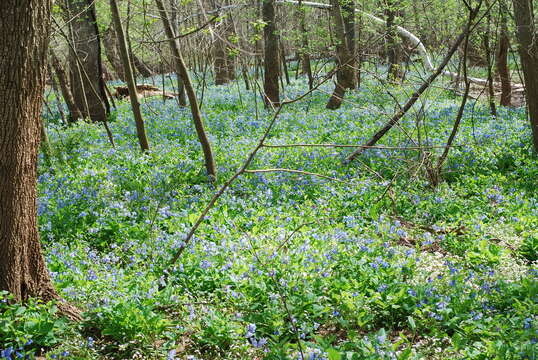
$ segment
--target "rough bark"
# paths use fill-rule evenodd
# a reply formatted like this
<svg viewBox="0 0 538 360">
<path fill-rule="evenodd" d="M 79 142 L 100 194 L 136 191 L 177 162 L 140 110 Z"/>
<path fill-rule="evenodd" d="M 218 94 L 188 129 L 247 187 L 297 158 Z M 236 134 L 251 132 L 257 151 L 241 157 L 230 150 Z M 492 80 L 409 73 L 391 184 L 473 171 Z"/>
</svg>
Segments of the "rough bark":
<svg viewBox="0 0 538 360">
<path fill-rule="evenodd" d="M 116 0 L 110 0 L 110 5 L 112 17 L 117 35 L 123 66 L 125 73 L 129 90 L 129 95 L 132 109 L 135 120 L 135 123 L 140 146 L 143 151 L 149 151 L 149 143 L 146 134 L 145 127 L 140 108 L 140 104 L 138 98 L 134 76 L 129 55 L 128 47 L 122 25 Z"/>
<path fill-rule="evenodd" d="M 110 108 L 104 86 L 101 58 L 100 42 L 100 38 L 96 21 L 95 8 L 95 3 L 91 0 L 68 0 L 68 13 L 70 17 L 76 17 L 70 24 L 73 50 L 70 51 L 71 87 L 74 100 L 76 105 L 81 111 L 84 117 L 89 117 L 92 121 L 97 122 L 105 121 L 110 111 Z"/>
<path fill-rule="evenodd" d="M 507 11 L 505 1 L 500 1 L 500 14 L 501 20 L 498 47 L 496 57 L 496 70 L 499 76 L 501 84 L 501 95 L 500 104 L 503 106 L 511 106 L 511 85 L 510 72 L 508 66 L 508 56 L 510 45 L 507 22 L 506 11 Z"/>
<path fill-rule="evenodd" d="M 46 74 L 46 63 L 49 32 L 51 4 L 51 0 L 5 0 L 0 3 L 0 215 L 0 285 L 0 289 L 10 292 L 17 301 L 24 301 L 31 297 L 38 297 L 46 301 L 59 298 L 51 281 L 41 249 L 37 224 L 37 156 L 40 142 L 41 124 L 41 113 Z M 60 309 L 77 317 L 76 311 L 67 304 L 60 303 Z"/>
<path fill-rule="evenodd" d="M 355 78 L 354 69 L 352 66 L 353 58 L 349 50 L 348 39 L 345 32 L 345 24 L 339 0 L 331 0 L 331 13 L 334 24 L 334 28 L 336 37 L 336 61 L 338 68 L 336 75 L 337 80 L 335 85 L 335 89 L 326 106 L 329 109 L 336 109 L 340 107 L 344 97 L 346 89 L 354 89 L 355 85 Z"/>
<path fill-rule="evenodd" d="M 524 76 L 526 101 L 532 130 L 534 147 L 538 152 L 538 58 L 538 43 L 536 40 L 536 31 L 534 22 L 533 7 L 532 0 L 513 0 L 515 20 L 517 31 L 516 33 L 519 45 L 519 52 Z"/>
<path fill-rule="evenodd" d="M 206 168 L 209 176 L 216 180 L 217 172 L 213 155 L 211 145 L 205 130 L 201 113 L 198 104 L 197 98 L 180 50 L 178 42 L 163 3 L 161 0 L 155 0 L 164 28 L 171 49 L 177 76 L 183 81 L 188 98 L 195 127 L 204 155 Z"/>
<path fill-rule="evenodd" d="M 278 37 L 276 25 L 275 6 L 275 0 L 263 0 L 262 13 L 262 18 L 266 25 L 264 28 L 264 102 L 266 107 L 276 107 L 280 106 L 279 86 L 278 82 L 279 78 L 279 60 Z"/>
<path fill-rule="evenodd" d="M 69 117 L 68 121 L 71 123 L 84 118 L 82 113 L 75 103 L 74 99 L 69 86 L 67 76 L 59 60 L 51 48 L 49 54 L 52 66 L 57 77 L 62 95 L 69 111 Z"/>
</svg>

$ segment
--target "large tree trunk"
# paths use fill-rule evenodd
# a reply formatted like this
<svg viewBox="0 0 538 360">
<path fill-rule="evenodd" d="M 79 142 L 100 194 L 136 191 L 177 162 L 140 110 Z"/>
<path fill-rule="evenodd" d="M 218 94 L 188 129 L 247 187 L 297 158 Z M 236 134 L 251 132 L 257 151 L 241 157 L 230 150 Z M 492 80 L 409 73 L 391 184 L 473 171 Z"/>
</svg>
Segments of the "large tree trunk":
<svg viewBox="0 0 538 360">
<path fill-rule="evenodd" d="M 0 4 L 0 215 L 0 289 L 12 293 L 16 301 L 23 301 L 31 297 L 38 297 L 46 301 L 59 298 L 51 281 L 41 249 L 37 224 L 37 157 L 40 139 L 42 101 L 45 84 L 47 51 L 50 23 L 51 0 L 3 0 Z M 70 313 L 76 318 L 76 312 L 66 304 L 60 302 L 60 309 Z"/>
<path fill-rule="evenodd" d="M 326 106 L 329 109 L 336 109 L 340 107 L 344 97 L 346 89 L 354 89 L 356 83 L 355 74 L 353 66 L 353 57 L 350 52 L 350 48 L 346 34 L 346 28 L 339 0 L 331 0 L 331 14 L 334 22 L 334 26 L 337 44 L 336 45 L 336 57 L 338 69 L 336 73 L 337 80 L 334 91 Z"/>
<path fill-rule="evenodd" d="M 276 107 L 280 106 L 279 87 L 278 81 L 279 79 L 279 60 L 278 37 L 276 26 L 275 5 L 275 0 L 263 0 L 262 13 L 263 20 L 266 24 L 264 28 L 264 102 L 266 107 Z"/>
<path fill-rule="evenodd" d="M 500 104 L 503 106 L 511 106 L 511 85 L 510 72 L 508 66 L 508 55 L 510 44 L 508 34 L 507 17 L 506 12 L 508 11 L 504 0 L 500 0 L 500 13 L 501 21 L 498 47 L 496 57 L 496 69 L 501 82 L 501 95 Z"/>
<path fill-rule="evenodd" d="M 532 0 L 513 0 L 514 10 L 514 16 L 517 29 L 517 37 L 519 45 L 519 51 L 524 77 L 526 98 L 532 131 L 534 147 L 538 152 L 538 58 L 538 42 L 536 42 L 536 31 L 534 22 L 533 7 Z"/>
<path fill-rule="evenodd" d="M 121 21 L 117 4 L 115 0 L 110 0 L 110 5 L 112 17 L 118 37 L 119 47 L 121 52 L 121 56 L 126 77 L 133 114 L 135 119 L 135 123 L 140 146 L 143 152 L 149 150 L 149 145 L 141 112 L 136 88 L 136 84 L 133 72 L 126 40 Z"/>
<path fill-rule="evenodd" d="M 91 0 L 68 0 L 68 15 L 76 19 L 70 22 L 72 42 L 73 49 L 70 53 L 71 83 L 74 100 L 76 105 L 82 112 L 85 117 L 89 117 L 92 121 L 97 122 L 106 121 L 110 108 L 106 94 L 102 70 L 100 43 L 100 39 L 96 21 L 95 8 L 95 2 Z"/>
<path fill-rule="evenodd" d="M 210 142 L 205 130 L 203 121 L 195 92 L 182 56 L 179 47 L 179 45 L 162 0 L 155 0 L 172 53 L 174 60 L 175 68 L 177 76 L 182 79 L 188 97 L 194 124 L 204 154 L 206 170 L 207 170 L 209 176 L 216 180 L 217 172 Z"/>
</svg>

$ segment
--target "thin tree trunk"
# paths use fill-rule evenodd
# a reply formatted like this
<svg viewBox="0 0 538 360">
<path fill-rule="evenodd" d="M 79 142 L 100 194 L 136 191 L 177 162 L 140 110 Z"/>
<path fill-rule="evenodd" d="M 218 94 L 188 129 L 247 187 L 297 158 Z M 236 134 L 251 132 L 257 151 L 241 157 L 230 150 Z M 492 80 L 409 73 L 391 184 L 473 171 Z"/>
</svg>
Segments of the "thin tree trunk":
<svg viewBox="0 0 538 360">
<path fill-rule="evenodd" d="M 354 0 L 345 0 L 342 5 L 344 25 L 346 38 L 347 42 L 347 46 L 350 58 L 348 66 L 350 67 L 353 74 L 352 78 L 350 80 L 354 90 L 357 86 L 356 69 L 356 42 L 355 19 L 355 5 Z"/>
<path fill-rule="evenodd" d="M 506 12 L 508 11 L 504 0 L 500 0 L 500 15 L 501 19 L 498 49 L 496 57 L 496 69 L 501 82 L 501 95 L 500 104 L 503 106 L 511 106 L 511 85 L 510 72 L 508 66 L 508 55 L 510 44 L 508 33 L 507 17 Z"/>
<path fill-rule="evenodd" d="M 532 0 L 513 0 L 514 8 L 514 17 L 517 29 L 517 37 L 519 44 L 519 52 L 524 76 L 526 100 L 532 131 L 535 150 L 538 151 L 538 58 L 538 42 L 536 42 L 536 31 L 535 27 Z"/>
<path fill-rule="evenodd" d="M 116 32 L 114 28 L 113 21 L 109 26 L 107 31 L 103 35 L 103 42 L 106 56 L 112 67 L 117 75 L 122 81 L 126 81 L 125 73 L 118 49 L 118 42 Z"/>
<path fill-rule="evenodd" d="M 483 42 L 485 51 L 486 59 L 488 87 L 488 98 L 490 109 L 490 114 L 496 117 L 497 115 L 495 100 L 494 84 L 492 68 L 492 61 L 491 40 L 491 14 L 489 11 L 486 17 L 486 28 L 485 32 L 483 36 Z M 485 0 L 485 6 L 489 8 L 489 0 Z"/>
<path fill-rule="evenodd" d="M 278 37 L 276 25 L 275 6 L 275 0 L 263 0 L 262 13 L 262 18 L 265 23 L 264 32 L 264 100 L 265 106 L 271 108 L 280 106 L 280 101 L 279 86 L 278 82 L 279 78 L 279 60 Z"/>
<path fill-rule="evenodd" d="M 60 299 L 52 283 L 41 249 L 37 224 L 37 157 L 40 139 L 41 113 L 45 86 L 47 50 L 50 27 L 50 15 L 52 3 L 50 0 L 5 0 L 0 3 L 0 150 L 0 220 L 0 289 L 11 293 L 16 301 L 24 301 L 31 297 L 38 297 L 46 301 Z M 76 309 L 61 301 L 59 307 L 61 311 L 73 318 L 79 318 Z"/>
<path fill-rule="evenodd" d="M 189 75 L 179 48 L 179 45 L 170 23 L 162 0 L 155 0 L 157 7 L 159 11 L 172 53 L 177 74 L 183 81 L 189 101 L 194 124 L 201 145 L 204 153 L 205 165 L 209 176 L 216 180 L 217 172 L 213 155 L 210 142 L 205 130 L 203 121 L 194 89 L 191 82 Z"/>
<path fill-rule="evenodd" d="M 336 56 L 338 69 L 336 73 L 337 80 L 335 85 L 335 89 L 326 106 L 327 109 L 336 109 L 341 106 L 345 93 L 345 89 L 354 89 L 355 85 L 355 80 L 354 69 L 351 64 L 353 60 L 352 56 L 349 50 L 348 39 L 345 33 L 345 25 L 339 0 L 330 0 L 331 7 L 330 11 L 333 19 L 336 38 Z"/>
<path fill-rule="evenodd" d="M 63 124 L 67 126 L 68 122 L 63 109 L 63 106 L 60 99 L 61 99 L 60 90 L 59 92 L 58 87 L 56 79 L 54 75 L 54 72 L 51 67 L 49 62 L 47 66 L 49 77 L 54 94 L 56 99 L 55 103 Z"/>
<path fill-rule="evenodd" d="M 398 123 L 401 119 L 411 108 L 425 91 L 444 70 L 450 60 L 470 31 L 472 23 L 476 17 L 481 6 L 482 2 L 479 2 L 476 8 L 470 11 L 468 22 L 463 32 L 459 36 L 446 55 L 441 63 L 437 68 L 423 83 L 418 90 L 415 91 L 400 111 L 396 112 L 391 119 L 387 122 L 385 126 L 375 133 L 370 140 L 366 143 L 366 147 L 362 147 L 353 152 L 346 158 L 345 162 L 349 162 L 353 160 L 363 152 L 368 147 L 375 145 L 392 127 Z"/>
<path fill-rule="evenodd" d="M 385 12 L 387 19 L 386 21 L 387 25 L 387 55 L 389 67 L 387 77 L 387 79 L 391 81 L 395 81 L 401 78 L 401 73 L 399 61 L 398 46 L 396 38 L 396 27 L 395 23 L 396 17 L 398 13 L 396 9 L 397 3 L 393 0 L 385 0 Z"/>
<path fill-rule="evenodd" d="M 301 33 L 302 49 L 300 49 L 299 54 L 298 60 L 300 61 L 302 69 L 302 73 L 307 75 L 308 79 L 309 89 L 310 91 L 313 87 L 313 78 L 310 57 L 308 47 L 309 49 L 308 32 L 306 20 L 306 8 L 302 6 L 302 0 L 299 0 L 299 11 L 298 9 L 299 17 L 299 24 Z"/>
<path fill-rule="evenodd" d="M 69 122 L 71 123 L 84 118 L 83 114 L 81 112 L 75 103 L 74 99 L 67 82 L 67 77 L 59 60 L 52 49 L 49 52 L 50 59 L 60 85 L 61 92 L 70 114 L 69 118 Z"/>
<path fill-rule="evenodd" d="M 140 146 L 143 151 L 149 151 L 149 144 L 146 133 L 145 127 L 140 108 L 140 105 L 136 88 L 136 84 L 133 73 L 129 56 L 128 46 L 126 40 L 123 29 L 116 0 L 109 0 L 110 2 L 111 12 L 117 34 L 120 51 L 128 86 L 131 105 L 134 117 Z"/>
</svg>

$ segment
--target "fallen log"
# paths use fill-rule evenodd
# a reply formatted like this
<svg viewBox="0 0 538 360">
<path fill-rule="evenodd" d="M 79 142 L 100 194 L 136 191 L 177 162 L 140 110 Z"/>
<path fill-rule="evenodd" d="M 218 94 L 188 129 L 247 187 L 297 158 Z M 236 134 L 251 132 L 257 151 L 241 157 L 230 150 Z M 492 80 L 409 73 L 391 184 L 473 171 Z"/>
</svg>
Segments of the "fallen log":
<svg viewBox="0 0 538 360">
<path fill-rule="evenodd" d="M 146 84 L 140 84 L 136 85 L 137 95 L 140 98 L 144 98 L 154 96 L 161 96 L 166 99 L 173 99 L 178 96 L 178 94 L 165 91 L 156 87 L 152 85 Z M 113 96 L 119 99 L 125 98 L 129 96 L 129 91 L 127 86 L 116 86 Z"/>
</svg>

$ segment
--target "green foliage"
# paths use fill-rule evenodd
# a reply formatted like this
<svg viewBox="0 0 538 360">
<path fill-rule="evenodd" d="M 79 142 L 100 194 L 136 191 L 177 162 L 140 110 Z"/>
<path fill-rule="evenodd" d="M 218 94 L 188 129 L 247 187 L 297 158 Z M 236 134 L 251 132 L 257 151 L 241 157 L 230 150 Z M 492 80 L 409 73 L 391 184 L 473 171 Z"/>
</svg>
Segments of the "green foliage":
<svg viewBox="0 0 538 360">
<path fill-rule="evenodd" d="M 63 297 L 86 311 L 82 326 L 58 327 L 57 340 L 46 348 L 47 357 L 67 351 L 75 358 L 169 358 L 191 355 L 199 359 L 297 359 L 301 349 L 307 359 L 510 359 L 535 356 L 537 299 L 534 229 L 538 226 L 536 179 L 538 164 L 529 149 L 530 135 L 523 109 L 499 109 L 499 119 L 490 118 L 486 105 L 470 103 L 443 172 L 441 184 L 433 189 L 423 168 L 423 158 L 417 150 L 367 150 L 356 164 L 339 165 L 347 150 L 327 148 L 268 148 L 259 153 L 251 167 L 301 169 L 343 179 L 346 183 L 287 173 L 244 174 L 216 204 L 175 266 L 167 269 L 170 260 L 217 187 L 236 171 L 253 147 L 272 115 L 259 107 L 261 103 L 238 82 L 225 89 L 210 86 L 204 93 L 204 117 L 213 143 L 220 176 L 218 184 L 209 184 L 189 112 L 174 103 L 148 99 L 142 106 L 153 151 L 141 157 L 137 146 L 136 133 L 127 102 L 119 103 L 116 121 L 109 123 L 118 147 L 111 149 L 102 126 L 84 123 L 64 129 L 51 123 L 49 133 L 56 152 L 50 167 L 41 162 L 39 184 L 39 221 L 47 262 L 56 286 Z M 347 103 L 332 113 L 323 108 L 331 85 L 284 109 L 266 143 L 361 143 L 387 120 L 378 114 L 393 101 L 384 87 L 365 74 L 362 90 L 346 94 Z M 431 88 L 420 129 L 422 144 L 444 144 L 459 105 L 443 89 Z M 380 143 L 393 147 L 409 147 L 408 138 L 395 128 Z M 290 99 L 303 93 L 307 87 L 303 78 L 285 88 Z M 400 123 L 406 133 L 417 138 L 416 119 L 410 116 Z M 413 86 L 406 82 L 390 89 L 403 102 Z M 435 161 L 443 149 L 432 148 L 431 158 Z M 39 308 L 40 315 L 48 319 L 47 308 Z M 173 79 L 163 84 L 169 89 Z"/>
<path fill-rule="evenodd" d="M 65 319 L 58 317 L 56 306 L 52 302 L 46 304 L 31 300 L 23 305 L 15 303 L 13 303 L 13 296 L 3 291 L 0 294 L 0 340 L 1 347 L 0 350 L 5 350 L 12 349 L 14 355 L 18 357 L 23 357 L 27 355 L 31 355 L 43 348 L 50 348 L 60 343 L 64 335 L 67 331 L 68 323 Z"/>
</svg>

